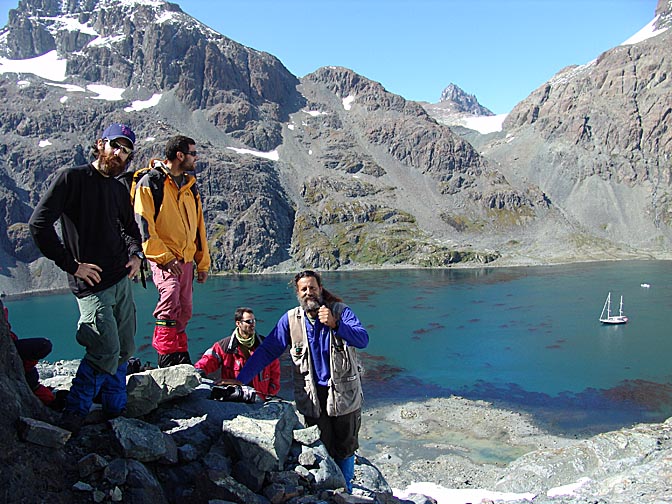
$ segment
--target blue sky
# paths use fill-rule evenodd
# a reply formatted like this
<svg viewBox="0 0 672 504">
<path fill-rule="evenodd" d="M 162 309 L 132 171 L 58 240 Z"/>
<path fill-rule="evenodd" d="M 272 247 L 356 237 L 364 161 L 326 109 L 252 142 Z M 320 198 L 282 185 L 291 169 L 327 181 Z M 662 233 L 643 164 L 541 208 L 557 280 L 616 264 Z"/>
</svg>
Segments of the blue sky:
<svg viewBox="0 0 672 504">
<path fill-rule="evenodd" d="M 323 66 L 335 65 L 347 67 L 368 78 L 380 82 L 387 90 L 413 100 L 437 102 L 443 89 L 452 82 L 471 94 L 475 94 L 480 103 L 498 114 L 505 113 L 565 66 L 586 63 L 632 36 L 653 19 L 657 0 L 279 0 L 176 0 L 183 10 L 222 34 L 249 47 L 274 54 L 294 74 L 301 77 Z M 18 6 L 18 0 L 0 0 L 0 27 L 5 25 L 9 9 Z"/>
</svg>

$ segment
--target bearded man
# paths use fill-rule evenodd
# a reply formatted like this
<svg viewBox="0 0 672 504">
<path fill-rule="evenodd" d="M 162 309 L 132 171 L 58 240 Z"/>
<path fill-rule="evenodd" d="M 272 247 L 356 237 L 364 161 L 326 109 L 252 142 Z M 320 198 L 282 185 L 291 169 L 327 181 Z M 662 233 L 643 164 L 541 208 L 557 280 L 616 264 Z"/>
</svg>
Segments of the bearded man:
<svg viewBox="0 0 672 504">
<path fill-rule="evenodd" d="M 286 312 L 236 377 L 241 384 L 248 384 L 267 365 L 282 354 L 289 345 L 293 365 L 294 397 L 298 411 L 303 414 L 307 425 L 319 427 L 321 440 L 342 471 L 347 491 L 351 493 L 354 474 L 354 455 L 358 447 L 358 435 L 361 424 L 361 406 L 363 397 L 359 365 L 355 348 L 366 348 L 369 340 L 368 333 L 354 313 L 342 300 L 325 289 L 319 274 L 306 269 L 295 276 L 293 282 L 300 306 Z"/>
<path fill-rule="evenodd" d="M 92 145 L 93 162 L 85 165 L 60 169 L 30 218 L 29 225 L 34 241 L 44 255 L 67 273 L 70 288 L 77 300 L 80 313 L 76 338 L 86 351 L 72 384 L 59 425 L 76 434 L 88 413 L 94 398 L 101 393 L 103 413 L 110 418 L 122 414 L 126 406 L 126 366 L 135 348 L 136 313 L 130 279 L 136 275 L 141 265 L 142 253 L 139 230 L 135 221 L 128 192 L 115 177 L 124 171 L 132 158 L 136 135 L 126 124 L 111 124 Z M 61 238 L 57 233 L 54 225 L 58 219 L 61 225 Z"/>
<path fill-rule="evenodd" d="M 155 325 L 152 344 L 157 352 L 159 368 L 182 364 L 192 364 L 188 349 L 187 326 L 193 312 L 193 283 L 195 262 L 197 282 L 202 284 L 207 280 L 210 261 L 202 204 L 194 175 L 198 156 L 193 139 L 180 135 L 169 139 L 165 145 L 165 161 L 153 159 L 150 163 L 151 169 L 138 181 L 134 198 L 134 209 L 142 237 L 144 253 L 151 266 L 153 281 L 159 291 L 159 299 L 154 311 Z M 155 200 L 156 193 L 163 195 L 160 202 Z M 160 191 L 152 190 L 159 183 Z"/>
</svg>

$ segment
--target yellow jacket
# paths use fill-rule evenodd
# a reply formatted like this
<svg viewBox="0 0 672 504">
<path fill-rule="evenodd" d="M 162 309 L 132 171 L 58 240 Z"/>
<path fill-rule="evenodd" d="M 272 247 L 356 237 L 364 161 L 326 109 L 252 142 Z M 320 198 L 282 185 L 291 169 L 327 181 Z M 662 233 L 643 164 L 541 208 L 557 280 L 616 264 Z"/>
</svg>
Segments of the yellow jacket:
<svg viewBox="0 0 672 504">
<path fill-rule="evenodd" d="M 150 185 L 152 181 L 147 173 L 137 183 L 134 201 L 134 208 L 137 221 L 141 231 L 143 251 L 147 259 L 155 262 L 160 265 L 165 265 L 175 258 L 187 262 L 196 261 L 197 271 L 208 271 L 211 263 L 209 253 L 204 219 L 200 194 L 192 189 L 196 182 L 195 176 L 185 173 L 185 184 L 178 188 L 163 162 L 153 158 L 149 165 L 164 173 L 163 188 L 163 200 L 155 221 L 155 205 Z"/>
</svg>

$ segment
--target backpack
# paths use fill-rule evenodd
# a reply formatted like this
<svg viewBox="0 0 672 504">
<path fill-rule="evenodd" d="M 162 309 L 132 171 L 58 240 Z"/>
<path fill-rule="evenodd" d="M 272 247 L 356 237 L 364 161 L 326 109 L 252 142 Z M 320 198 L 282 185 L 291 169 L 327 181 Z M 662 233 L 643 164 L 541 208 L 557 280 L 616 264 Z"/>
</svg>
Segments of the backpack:
<svg viewBox="0 0 672 504">
<path fill-rule="evenodd" d="M 164 184 L 166 176 L 166 172 L 156 166 L 160 161 L 156 159 L 152 159 L 148 167 L 143 167 L 135 171 L 127 171 L 119 175 L 117 178 L 126 188 L 129 192 L 131 200 L 131 205 L 133 205 L 138 183 L 146 173 L 149 177 L 149 185 L 155 207 L 154 220 L 157 218 L 162 204 L 164 192 Z M 195 183 L 190 188 L 198 205 L 198 190 Z"/>
</svg>

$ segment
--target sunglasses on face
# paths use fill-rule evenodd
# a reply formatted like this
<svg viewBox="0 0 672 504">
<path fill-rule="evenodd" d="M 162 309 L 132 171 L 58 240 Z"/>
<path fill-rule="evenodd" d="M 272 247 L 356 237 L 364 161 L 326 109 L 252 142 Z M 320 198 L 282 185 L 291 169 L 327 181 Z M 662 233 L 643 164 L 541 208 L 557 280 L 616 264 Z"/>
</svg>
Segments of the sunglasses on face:
<svg viewBox="0 0 672 504">
<path fill-rule="evenodd" d="M 256 322 L 256 320 L 254 319 L 250 319 L 246 320 L 241 320 L 241 322 L 251 325 L 255 324 Z"/>
<path fill-rule="evenodd" d="M 188 155 L 192 155 L 190 156 L 196 157 L 197 155 L 197 151 L 195 150 L 191 150 L 193 151 L 183 151 L 183 154 Z"/>
<path fill-rule="evenodd" d="M 110 139 L 107 140 L 110 146 L 113 150 L 121 150 L 124 154 L 128 156 L 129 155 L 133 152 L 133 148 L 132 147 L 128 147 L 122 144 L 117 140 L 109 140 Z"/>
</svg>

